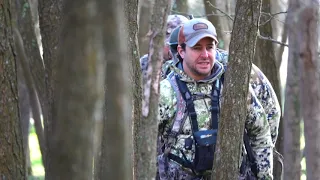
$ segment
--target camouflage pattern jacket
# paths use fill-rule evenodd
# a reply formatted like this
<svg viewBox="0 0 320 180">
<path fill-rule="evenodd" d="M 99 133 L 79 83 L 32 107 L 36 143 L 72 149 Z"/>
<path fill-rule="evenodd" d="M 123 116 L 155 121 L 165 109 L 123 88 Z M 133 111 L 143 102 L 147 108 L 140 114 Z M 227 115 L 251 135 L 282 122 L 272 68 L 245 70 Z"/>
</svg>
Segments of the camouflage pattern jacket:
<svg viewBox="0 0 320 180">
<path fill-rule="evenodd" d="M 273 179 L 272 173 L 273 163 L 272 158 L 273 154 L 272 149 L 276 140 L 280 114 L 280 108 L 276 97 L 270 84 L 259 69 L 254 66 L 252 69 L 247 105 L 247 116 L 245 126 L 249 134 L 250 141 L 258 166 L 258 179 Z M 173 123 L 177 115 L 177 96 L 176 92 L 170 83 L 168 78 L 161 81 L 160 86 L 159 113 L 159 139 L 163 142 L 167 142 L 168 134 L 172 128 Z M 180 80 L 185 82 L 191 93 L 203 93 L 210 97 L 212 86 L 211 84 L 221 77 L 224 72 L 223 66 L 220 62 L 216 61 L 213 73 L 209 78 L 200 81 L 196 81 L 189 77 L 181 70 L 171 65 L 172 72 L 180 77 Z M 184 149 L 184 140 L 192 135 L 191 123 L 187 114 L 179 114 L 178 116 L 185 118 L 180 128 L 180 132 L 170 150 L 171 153 L 182 158 L 181 150 L 185 154 L 187 159 L 192 162 L 195 154 L 195 149 L 194 144 L 191 150 Z M 190 169 L 185 168 L 170 159 L 167 163 L 170 167 L 163 167 L 163 151 L 158 150 L 158 167 L 160 179 L 170 180 L 177 179 L 193 179 Z M 210 106 L 211 108 L 210 98 L 194 100 L 199 130 L 206 130 L 210 128 L 211 117 Z M 274 128 L 270 129 L 271 123 Z"/>
</svg>

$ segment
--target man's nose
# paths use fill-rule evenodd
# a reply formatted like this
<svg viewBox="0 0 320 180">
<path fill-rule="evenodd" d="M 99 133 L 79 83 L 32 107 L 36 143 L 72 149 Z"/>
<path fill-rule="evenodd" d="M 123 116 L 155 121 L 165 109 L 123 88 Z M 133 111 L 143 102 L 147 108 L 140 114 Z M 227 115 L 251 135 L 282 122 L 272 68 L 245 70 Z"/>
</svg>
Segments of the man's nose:
<svg viewBox="0 0 320 180">
<path fill-rule="evenodd" d="M 201 57 L 205 57 L 205 58 L 209 57 L 209 51 L 208 50 L 204 48 L 201 53 Z"/>
</svg>

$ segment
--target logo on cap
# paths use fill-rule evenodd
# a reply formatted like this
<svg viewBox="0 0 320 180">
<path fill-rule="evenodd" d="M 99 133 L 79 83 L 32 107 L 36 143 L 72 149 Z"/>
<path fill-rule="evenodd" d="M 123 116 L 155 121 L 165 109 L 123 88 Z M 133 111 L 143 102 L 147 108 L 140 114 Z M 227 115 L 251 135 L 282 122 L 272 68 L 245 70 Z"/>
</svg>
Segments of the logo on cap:
<svg viewBox="0 0 320 180">
<path fill-rule="evenodd" d="M 204 29 L 208 29 L 208 25 L 204 23 L 198 23 L 193 25 L 193 30 L 197 31 L 198 30 Z"/>
</svg>

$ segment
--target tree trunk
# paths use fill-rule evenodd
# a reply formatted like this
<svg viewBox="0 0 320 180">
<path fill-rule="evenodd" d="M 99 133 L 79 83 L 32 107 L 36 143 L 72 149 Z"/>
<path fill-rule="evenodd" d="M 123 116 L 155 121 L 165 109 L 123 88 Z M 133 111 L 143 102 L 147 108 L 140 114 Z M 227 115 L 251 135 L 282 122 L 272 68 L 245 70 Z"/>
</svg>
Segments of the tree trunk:
<svg viewBox="0 0 320 180">
<path fill-rule="evenodd" d="M 218 0 L 203 0 L 203 2 L 205 6 L 205 11 L 209 21 L 214 25 L 217 31 L 219 42 L 219 43 L 218 47 L 223 49 L 228 50 L 230 41 L 230 34 L 225 32 L 227 31 L 231 31 L 231 27 L 229 24 L 233 21 L 228 18 L 224 14 L 219 11 L 220 10 L 224 12 L 228 12 L 227 5 L 226 7 L 227 2 L 226 1 Z"/>
<path fill-rule="evenodd" d="M 260 17 L 261 1 L 259 0 L 241 1 L 241 0 L 236 3 L 236 14 L 231 38 L 230 51 L 231 52 L 229 57 L 230 61 L 225 77 L 225 86 L 223 94 L 224 99 L 222 105 L 220 116 L 218 135 L 218 139 L 215 152 L 215 157 L 213 169 L 212 179 L 238 179 L 239 171 L 239 159 L 241 153 L 241 149 L 243 141 L 242 137 L 243 137 L 244 128 L 247 110 L 247 99 L 251 66 L 254 55 L 258 26 Z M 242 39 L 236 39 L 236 37 L 242 37 Z"/>
<path fill-rule="evenodd" d="M 139 54 L 142 55 L 148 53 L 148 46 L 150 37 L 149 36 L 148 31 L 150 28 L 150 24 L 152 12 L 152 8 L 154 3 L 154 0 L 140 0 L 139 3 L 138 19 L 139 29 L 138 37 L 139 49 Z"/>
<path fill-rule="evenodd" d="M 188 0 L 175 0 L 175 3 L 173 5 L 172 10 L 174 14 L 188 14 L 189 7 L 188 6 Z"/>
<path fill-rule="evenodd" d="M 28 0 L 30 5 L 30 9 L 32 18 L 32 25 L 34 29 L 37 41 L 37 45 L 42 48 L 41 38 L 39 24 L 39 17 L 38 4 L 38 0 Z M 43 65 L 43 61 L 41 59 L 41 61 Z M 44 77 L 41 79 L 44 80 Z M 41 55 L 42 57 L 42 54 Z"/>
<path fill-rule="evenodd" d="M 50 170 L 51 160 L 51 139 L 53 136 L 53 128 L 55 127 L 55 123 L 52 118 L 53 106 L 55 97 L 53 92 L 54 88 L 53 84 L 56 80 L 56 70 L 57 52 L 59 45 L 60 34 L 62 15 L 62 4 L 63 0 L 38 0 L 39 21 L 42 41 L 43 51 L 43 63 L 38 61 L 34 61 L 30 58 L 30 63 L 33 68 L 31 68 L 32 73 L 35 80 L 36 88 L 38 91 L 43 116 L 44 132 L 45 139 L 46 143 L 46 154 L 42 154 L 42 156 L 45 156 L 46 161 L 44 165 L 46 173 L 46 178 L 48 177 L 47 175 L 51 174 Z"/>
<path fill-rule="evenodd" d="M 127 22 L 128 32 L 128 40 L 129 44 L 128 46 L 129 62 L 131 59 L 131 71 L 130 69 L 131 75 L 132 92 L 133 108 L 132 120 L 133 142 L 133 175 L 137 174 L 137 161 L 139 158 L 137 153 L 136 153 L 139 146 L 137 143 L 137 139 L 139 134 L 138 132 L 142 117 L 141 113 L 142 105 L 142 98 L 141 75 L 141 69 L 139 61 L 140 56 L 139 54 L 138 37 L 137 39 L 138 29 L 137 16 L 138 4 L 138 0 L 132 0 L 130 1 L 125 1 L 125 14 Z"/>
<path fill-rule="evenodd" d="M 33 174 L 32 173 L 32 169 L 30 159 L 29 140 L 30 120 L 31 115 L 28 91 L 22 71 L 22 69 L 19 64 L 18 62 L 17 65 L 17 75 L 18 91 L 19 105 L 19 109 L 20 123 L 23 140 L 23 143 L 24 155 L 26 159 L 25 165 L 26 169 L 26 176 Z"/>
<path fill-rule="evenodd" d="M 1 44 L 0 49 L 0 111 L 0 143 L 1 141 L 0 150 L 0 179 L 2 180 L 6 179 L 10 180 L 21 179 L 26 179 L 26 170 L 25 157 L 23 147 L 23 139 L 20 126 L 18 102 L 17 75 L 16 59 L 13 39 L 13 26 L 16 26 L 16 14 L 17 12 L 13 2 L 7 0 L 1 1 L 0 12 L 0 40 Z"/>
<path fill-rule="evenodd" d="M 126 22 L 124 14 L 124 1 L 116 1 L 118 0 L 108 1 L 100 0 L 99 3 L 100 11 L 104 14 L 103 16 L 108 18 L 103 18 L 104 42 L 104 48 L 106 51 L 107 69 L 106 74 L 105 105 L 102 136 L 100 165 L 97 169 L 96 176 L 98 180 L 111 179 L 132 179 L 131 153 L 132 149 L 130 138 L 132 136 L 131 119 L 131 100 L 128 92 L 131 90 L 130 84 L 129 63 L 127 59 L 127 38 L 127 32 Z"/>
<path fill-rule="evenodd" d="M 142 118 L 139 126 L 137 130 L 138 134 L 136 143 L 138 144 L 137 153 L 138 160 L 137 161 L 137 174 L 135 174 L 135 179 L 140 180 L 145 180 L 154 179 L 156 175 L 156 148 L 158 129 L 157 123 L 158 107 L 159 90 L 160 74 L 163 56 L 162 51 L 165 34 L 166 25 L 167 17 L 171 8 L 171 0 L 157 0 L 153 8 L 153 13 L 152 17 L 150 33 L 149 54 L 149 61 L 150 63 L 148 67 L 146 76 L 143 77 L 143 88 L 142 111 Z"/>
<path fill-rule="evenodd" d="M 298 9 L 292 9 L 296 14 L 297 21 L 295 22 L 298 34 L 299 42 L 296 50 L 300 57 L 299 64 L 300 96 L 302 115 L 304 122 L 305 148 L 306 161 L 307 179 L 312 180 L 316 180 L 320 179 L 320 148 L 319 144 L 320 138 L 320 89 L 320 81 L 319 70 L 320 62 L 318 48 L 319 45 L 318 40 L 319 16 L 319 1 L 309 0 L 307 1 L 303 0 L 295 0 L 291 3 L 296 3 Z"/>
<path fill-rule="evenodd" d="M 284 178 L 290 180 L 300 180 L 301 174 L 301 168 L 300 161 L 301 163 L 300 142 L 300 127 L 301 121 L 300 104 L 299 97 L 300 93 L 299 82 L 299 60 L 300 60 L 298 51 L 300 42 L 298 35 L 298 30 L 300 27 L 295 23 L 296 15 L 296 9 L 299 8 L 293 1 L 290 1 L 289 9 L 286 21 L 288 25 L 289 45 L 288 63 L 287 72 L 287 79 L 285 95 L 284 114 L 283 118 L 284 124 Z"/>
<path fill-rule="evenodd" d="M 92 179 L 94 143 L 93 135 L 96 122 L 102 121 L 103 111 L 102 107 L 104 98 L 103 94 L 105 65 L 104 67 L 104 52 L 102 44 L 102 34 L 101 25 L 99 17 L 98 6 L 94 0 L 80 0 L 76 1 L 70 0 L 65 0 L 63 8 L 63 24 L 61 32 L 61 43 L 59 47 L 59 57 L 57 60 L 57 81 L 55 84 L 55 91 L 56 97 L 54 105 L 53 118 L 56 126 L 53 129 L 51 156 L 51 165 L 49 168 L 48 180 L 64 179 L 77 180 L 85 180 Z"/>
<path fill-rule="evenodd" d="M 284 1 L 270 1 L 271 5 L 270 7 L 271 9 L 271 14 L 275 14 L 272 16 L 270 15 L 269 17 L 271 21 L 272 26 L 273 38 L 274 39 L 278 40 L 283 43 L 287 43 L 287 37 L 288 39 L 287 30 L 287 24 L 283 22 L 285 22 L 287 13 L 283 13 L 288 10 L 287 9 L 287 5 L 288 3 Z M 276 66 L 279 68 L 282 62 L 282 57 L 284 50 L 285 46 L 274 43 L 275 44 L 273 44 L 276 55 Z M 279 134 L 279 136 L 281 132 L 280 130 Z M 281 37 L 280 39 L 278 38 Z"/>
</svg>

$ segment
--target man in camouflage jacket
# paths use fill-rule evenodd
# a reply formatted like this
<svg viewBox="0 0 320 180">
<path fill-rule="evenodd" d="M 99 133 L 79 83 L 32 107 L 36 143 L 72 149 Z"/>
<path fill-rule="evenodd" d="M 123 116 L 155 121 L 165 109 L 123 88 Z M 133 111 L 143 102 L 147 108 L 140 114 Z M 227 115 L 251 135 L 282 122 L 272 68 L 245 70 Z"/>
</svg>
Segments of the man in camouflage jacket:
<svg viewBox="0 0 320 180">
<path fill-rule="evenodd" d="M 192 163 L 195 156 L 195 145 L 190 149 L 185 149 L 185 140 L 193 135 L 191 123 L 186 111 L 178 111 L 186 104 L 179 102 L 184 100 L 179 96 L 179 92 L 175 91 L 174 84 L 175 78 L 178 78 L 185 83 L 192 94 L 202 93 L 209 98 L 212 90 L 212 84 L 221 78 L 225 70 L 223 64 L 215 60 L 216 54 L 216 47 L 217 41 L 215 28 L 209 21 L 196 18 L 184 23 L 179 33 L 179 43 L 178 50 L 181 61 L 180 67 L 171 66 L 172 71 L 170 75 L 160 83 L 159 118 L 158 167 L 158 178 L 162 180 L 179 180 L 204 179 L 205 176 L 196 176 L 191 168 L 187 168 L 171 159 L 166 156 L 169 153 L 181 158 L 185 158 Z M 245 125 L 258 167 L 257 179 L 273 179 L 272 172 L 273 165 L 272 156 L 272 149 L 276 140 L 280 115 L 280 109 L 279 104 L 271 85 L 261 71 L 254 65 L 252 69 L 248 97 L 247 111 L 247 116 Z M 194 104 L 199 130 L 207 130 L 211 128 L 210 98 L 194 99 Z M 169 134 L 175 128 L 179 132 L 173 142 L 170 141 Z M 174 127 L 177 120 L 182 120 L 181 127 Z M 210 176 L 210 170 L 204 173 L 207 177 Z M 169 152 L 164 151 L 169 150 Z"/>
</svg>

